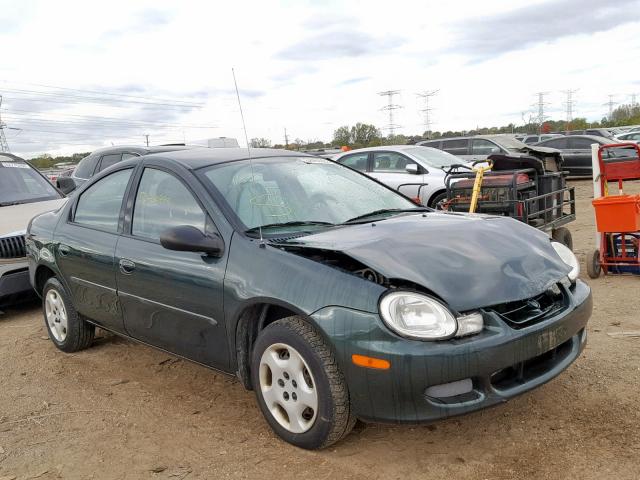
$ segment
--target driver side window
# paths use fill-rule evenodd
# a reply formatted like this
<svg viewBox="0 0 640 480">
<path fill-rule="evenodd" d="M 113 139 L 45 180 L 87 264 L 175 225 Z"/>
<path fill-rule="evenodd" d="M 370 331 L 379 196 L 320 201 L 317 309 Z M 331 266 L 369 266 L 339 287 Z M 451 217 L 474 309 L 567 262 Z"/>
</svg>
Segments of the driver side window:
<svg viewBox="0 0 640 480">
<path fill-rule="evenodd" d="M 137 191 L 134 208 L 132 228 L 132 235 L 159 240 L 161 233 L 166 229 L 182 225 L 194 226 L 204 233 L 206 216 L 199 204 L 191 193 L 177 177 L 164 171 L 152 168 L 145 168 Z"/>
</svg>

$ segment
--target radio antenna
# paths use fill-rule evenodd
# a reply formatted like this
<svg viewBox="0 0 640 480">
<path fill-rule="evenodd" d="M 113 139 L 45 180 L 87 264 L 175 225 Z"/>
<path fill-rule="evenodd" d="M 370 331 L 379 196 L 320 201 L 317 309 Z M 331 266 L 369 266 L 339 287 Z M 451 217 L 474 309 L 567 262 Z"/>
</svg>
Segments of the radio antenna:
<svg viewBox="0 0 640 480">
<path fill-rule="evenodd" d="M 249 160 L 252 179 L 252 183 L 256 184 L 255 183 L 255 178 L 252 160 L 251 150 L 248 138 L 246 124 L 244 118 L 240 97 L 235 74 L 234 68 L 232 68 L 232 72 L 236 94 L 239 107 L 240 114 L 243 127 L 244 134 L 247 147 L 248 158 Z M 260 225 L 259 228 L 260 245 L 263 249 L 265 245 L 264 240 L 262 234 L 262 228 Z"/>
</svg>

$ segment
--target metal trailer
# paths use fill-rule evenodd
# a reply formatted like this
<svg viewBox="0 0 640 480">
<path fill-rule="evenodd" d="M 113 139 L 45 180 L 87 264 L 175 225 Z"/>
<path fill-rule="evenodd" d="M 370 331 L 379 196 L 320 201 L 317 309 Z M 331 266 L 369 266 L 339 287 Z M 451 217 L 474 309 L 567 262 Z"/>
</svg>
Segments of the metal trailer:
<svg viewBox="0 0 640 480">
<path fill-rule="evenodd" d="M 566 173 L 560 170 L 562 160 L 558 157 L 552 160 L 525 155 L 493 155 L 488 158 L 491 164 L 491 170 L 484 172 L 477 202 L 475 212 L 494 215 L 509 216 L 548 233 L 554 239 L 573 249 L 571 232 L 564 226 L 575 220 L 575 188 L 566 186 Z M 477 173 L 463 166 L 457 166 L 449 172 L 445 181 L 447 192 L 447 201 L 441 206 L 448 211 L 468 212 L 472 210 L 473 184 Z"/>
</svg>

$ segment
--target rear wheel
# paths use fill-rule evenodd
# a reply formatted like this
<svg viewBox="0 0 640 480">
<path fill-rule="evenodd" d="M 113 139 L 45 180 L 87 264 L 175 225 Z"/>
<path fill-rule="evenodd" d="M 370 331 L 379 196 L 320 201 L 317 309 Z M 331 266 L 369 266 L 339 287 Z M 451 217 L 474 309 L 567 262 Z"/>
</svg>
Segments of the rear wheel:
<svg viewBox="0 0 640 480">
<path fill-rule="evenodd" d="M 317 449 L 326 447 L 339 440 L 350 432 L 355 422 L 350 406 L 348 391 L 344 377 L 337 364 L 333 354 L 319 333 L 307 322 L 300 317 L 294 316 L 277 321 L 267 326 L 259 335 L 252 354 L 252 382 L 261 411 L 273 430 L 287 442 L 305 449 Z"/>
<path fill-rule="evenodd" d="M 570 230 L 564 227 L 560 227 L 553 230 L 552 235 L 553 240 L 563 244 L 569 248 L 569 249 L 573 250 L 573 245 L 572 236 Z"/>
<path fill-rule="evenodd" d="M 51 341 L 62 351 L 70 353 L 84 349 L 90 346 L 95 334 L 95 327 L 81 318 L 75 309 L 65 288 L 57 278 L 52 277 L 45 283 L 42 294 L 45 322 Z"/>
<path fill-rule="evenodd" d="M 600 262 L 600 254 L 599 250 L 594 250 L 588 255 L 586 263 L 587 265 L 587 273 L 590 278 L 594 279 L 599 277 L 602 269 Z"/>
</svg>

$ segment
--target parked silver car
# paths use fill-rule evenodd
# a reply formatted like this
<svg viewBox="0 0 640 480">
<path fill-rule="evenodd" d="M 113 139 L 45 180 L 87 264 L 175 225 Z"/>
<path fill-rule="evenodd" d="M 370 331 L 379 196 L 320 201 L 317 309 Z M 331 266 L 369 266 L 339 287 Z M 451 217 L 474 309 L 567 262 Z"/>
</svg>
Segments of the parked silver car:
<svg viewBox="0 0 640 480">
<path fill-rule="evenodd" d="M 30 220 L 35 216 L 41 213 L 59 208 L 66 200 L 62 194 L 39 172 L 21 158 L 7 153 L 0 153 L 0 302 L 4 303 L 14 295 L 31 290 L 28 273 L 25 249 L 25 233 Z"/>
<path fill-rule="evenodd" d="M 413 145 L 397 145 L 391 146 L 371 147 L 350 151 L 334 157 L 335 161 L 366 174 L 410 197 L 419 198 L 423 205 L 434 207 L 442 200 L 446 199 L 446 189 L 444 181 L 446 173 L 443 169 L 453 166 L 467 163 L 452 155 L 433 148 Z"/>
</svg>

